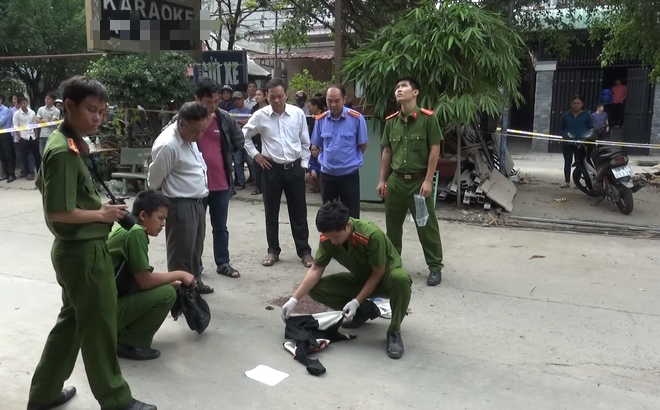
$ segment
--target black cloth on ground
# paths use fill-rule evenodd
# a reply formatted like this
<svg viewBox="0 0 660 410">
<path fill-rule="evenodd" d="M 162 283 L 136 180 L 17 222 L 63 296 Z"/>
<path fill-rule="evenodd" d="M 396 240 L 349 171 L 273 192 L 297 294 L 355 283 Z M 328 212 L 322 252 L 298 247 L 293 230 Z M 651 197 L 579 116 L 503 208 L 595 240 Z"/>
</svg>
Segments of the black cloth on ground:
<svg viewBox="0 0 660 410">
<path fill-rule="evenodd" d="M 334 312 L 327 312 L 315 315 L 310 315 L 292 316 L 285 321 L 285 338 L 294 341 L 296 347 L 294 355 L 294 359 L 305 365 L 308 372 L 312 375 L 318 376 L 326 372 L 326 369 L 319 360 L 310 358 L 307 354 L 319 351 L 324 347 L 318 343 L 317 339 L 327 339 L 332 343 L 344 340 L 350 340 L 356 338 L 356 336 L 343 334 L 339 332 L 343 319 L 341 312 L 336 312 L 338 317 L 327 325 L 327 321 L 321 328 L 317 315 L 326 315 Z"/>
</svg>

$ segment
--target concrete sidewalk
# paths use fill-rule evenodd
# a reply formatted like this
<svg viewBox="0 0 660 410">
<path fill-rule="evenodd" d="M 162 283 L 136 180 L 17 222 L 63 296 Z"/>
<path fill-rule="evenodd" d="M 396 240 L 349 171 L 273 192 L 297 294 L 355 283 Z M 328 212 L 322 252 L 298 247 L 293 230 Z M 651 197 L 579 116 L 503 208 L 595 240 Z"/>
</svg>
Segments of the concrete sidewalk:
<svg viewBox="0 0 660 410">
<path fill-rule="evenodd" d="M 120 364 L 136 398 L 157 404 L 160 410 L 270 409 L 275 410 L 306 409 L 463 409 L 486 410 L 521 409 L 571 409 L 654 410 L 660 408 L 660 350 L 656 347 L 660 336 L 660 288 L 656 288 L 657 241 L 474 227 L 441 221 L 446 265 L 443 283 L 435 289 L 425 286 L 425 266 L 413 223 L 405 225 L 403 260 L 414 281 L 411 315 L 402 323 L 406 355 L 397 362 L 386 357 L 384 339 L 388 321 L 379 319 L 353 332 L 358 339 L 334 344 L 315 356 L 327 367 L 327 374 L 314 378 L 282 348 L 284 328 L 279 309 L 265 310 L 275 298 L 288 297 L 306 272 L 294 252 L 285 206 L 281 214 L 282 261 L 268 269 L 259 264 L 266 251 L 262 205 L 231 201 L 229 225 L 232 263 L 243 274 L 239 280 L 208 273 L 206 280 L 217 292 L 206 297 L 212 311 L 212 324 L 202 336 L 192 333 L 183 321 L 166 320 L 153 345 L 163 353 L 157 361 L 139 363 L 122 360 Z M 52 237 L 44 225 L 38 191 L 0 190 L 0 379 L 4 381 L 0 396 L 0 408 L 10 410 L 24 409 L 31 376 L 60 306 L 60 289 L 55 281 L 49 255 Z M 66 410 L 98 409 L 86 380 L 83 364 L 80 359 L 68 384 L 77 385 L 79 393 Z M 248 379 L 243 373 L 262 363 L 291 375 L 273 388 Z M 151 262 L 159 271 L 165 268 L 164 234 L 150 243 Z M 317 248 L 318 234 L 313 225 L 316 207 L 308 208 L 312 248 Z M 211 268 L 211 228 L 209 223 L 203 264 Z M 366 211 L 363 216 L 384 227 L 383 214 Z M 335 262 L 328 267 L 328 274 L 342 270 Z"/>
</svg>

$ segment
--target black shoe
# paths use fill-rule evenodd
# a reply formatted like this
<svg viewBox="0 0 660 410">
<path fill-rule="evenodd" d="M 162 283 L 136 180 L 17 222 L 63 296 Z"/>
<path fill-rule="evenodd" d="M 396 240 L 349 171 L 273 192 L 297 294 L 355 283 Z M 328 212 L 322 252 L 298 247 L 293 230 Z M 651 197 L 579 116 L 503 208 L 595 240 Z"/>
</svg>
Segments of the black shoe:
<svg viewBox="0 0 660 410">
<path fill-rule="evenodd" d="M 8 176 L 6 175 L 2 175 L 4 176 L 0 177 L 0 181 L 3 181 L 8 179 Z"/>
<path fill-rule="evenodd" d="M 133 399 L 132 399 L 131 403 L 117 410 L 157 410 L 157 407 L 155 405 L 147 404 L 137 400 Z"/>
<path fill-rule="evenodd" d="M 396 332 L 388 331 L 387 334 L 387 345 L 386 350 L 389 357 L 394 359 L 398 359 L 402 357 L 404 353 L 404 347 L 402 339 L 400 332 Z"/>
<path fill-rule="evenodd" d="M 155 349 L 147 348 L 139 348 L 123 344 L 119 344 L 117 350 L 117 356 L 121 358 L 132 360 L 141 361 L 152 360 L 156 359 L 160 356 L 161 352 Z"/>
<path fill-rule="evenodd" d="M 367 301 L 368 306 L 364 308 L 360 307 L 351 321 L 342 323 L 342 327 L 348 329 L 352 329 L 359 328 L 369 320 L 373 320 L 381 316 L 380 309 L 371 301 Z"/>
<path fill-rule="evenodd" d="M 35 176 L 34 178 L 34 174 L 29 174 L 26 176 L 26 180 L 30 181 L 34 180 Z"/>
<path fill-rule="evenodd" d="M 72 386 L 64 388 L 60 393 L 56 400 L 49 404 L 45 404 L 39 405 L 28 403 L 27 410 L 48 410 L 53 409 L 62 405 L 66 403 L 74 397 L 76 393 L 76 388 Z"/>
<path fill-rule="evenodd" d="M 10 183 L 15 181 L 16 179 L 15 175 L 11 174 L 13 175 L 10 175 L 7 179 L 7 183 Z"/>
<path fill-rule="evenodd" d="M 441 282 L 442 276 L 442 272 L 440 271 L 431 271 L 428 277 L 427 281 L 427 285 L 430 286 L 436 286 L 440 284 Z"/>
</svg>

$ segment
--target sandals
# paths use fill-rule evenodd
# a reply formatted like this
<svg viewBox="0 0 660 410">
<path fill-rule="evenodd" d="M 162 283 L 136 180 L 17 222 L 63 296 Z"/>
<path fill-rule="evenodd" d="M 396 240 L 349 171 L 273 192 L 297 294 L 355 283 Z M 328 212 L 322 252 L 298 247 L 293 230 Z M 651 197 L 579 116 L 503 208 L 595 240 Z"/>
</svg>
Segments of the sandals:
<svg viewBox="0 0 660 410">
<path fill-rule="evenodd" d="M 227 264 L 227 265 L 220 267 L 217 268 L 216 272 L 221 275 L 226 276 L 230 278 L 238 278 L 241 276 L 239 271 Z"/>
<path fill-rule="evenodd" d="M 307 254 L 302 257 L 301 260 L 303 264 L 306 268 L 310 268 L 312 267 L 314 262 L 314 258 L 310 255 L 312 254 Z"/>
<path fill-rule="evenodd" d="M 312 188 L 308 191 L 311 193 L 318 193 L 321 191 L 315 188 Z"/>
<path fill-rule="evenodd" d="M 264 259 L 262 263 L 263 266 L 268 267 L 273 266 L 278 260 L 279 262 L 279 255 L 271 253 L 269 253 Z"/>
<path fill-rule="evenodd" d="M 261 195 L 262 193 L 262 191 L 258 189 L 254 190 L 252 193 L 251 191 L 251 195 Z"/>
<path fill-rule="evenodd" d="M 211 287 L 198 280 L 197 287 L 198 288 L 196 288 L 199 294 L 209 294 L 214 293 L 214 289 Z"/>
</svg>

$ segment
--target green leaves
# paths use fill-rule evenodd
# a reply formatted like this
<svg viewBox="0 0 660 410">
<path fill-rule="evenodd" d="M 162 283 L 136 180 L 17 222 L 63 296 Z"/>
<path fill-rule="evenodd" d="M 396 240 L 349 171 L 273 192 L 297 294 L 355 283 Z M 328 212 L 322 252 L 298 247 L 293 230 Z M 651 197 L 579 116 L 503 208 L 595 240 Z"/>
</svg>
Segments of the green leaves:
<svg viewBox="0 0 660 410">
<path fill-rule="evenodd" d="M 443 124 L 458 125 L 476 120 L 481 112 L 495 117 L 500 114 L 506 102 L 500 89 L 508 89 L 514 105 L 522 102 L 522 97 L 517 90 L 521 79 L 519 57 L 525 48 L 522 38 L 506 25 L 500 14 L 487 11 L 469 3 L 443 3 L 438 9 L 432 2 L 404 15 L 393 24 L 378 31 L 373 40 L 351 54 L 344 67 L 345 78 L 349 81 L 359 81 L 363 83 L 365 104 L 374 106 L 376 117 L 382 118 L 395 108 L 394 91 L 396 79 L 402 76 L 412 76 L 420 82 L 422 90 L 419 99 L 419 105 L 434 110 Z"/>
<path fill-rule="evenodd" d="M 295 74 L 288 83 L 289 96 L 290 100 L 293 100 L 294 94 L 298 91 L 303 90 L 307 95 L 309 100 L 316 94 L 320 93 L 324 94 L 328 86 L 332 84 L 332 80 L 327 82 L 318 81 L 313 78 L 307 69 L 303 69 L 303 73 Z"/>
<path fill-rule="evenodd" d="M 181 103 L 192 100 L 193 94 L 192 80 L 188 76 L 186 70 L 193 62 L 189 55 L 175 52 L 166 52 L 155 56 L 146 53 L 134 55 L 107 55 L 93 63 L 87 74 L 101 81 L 107 88 L 110 95 L 110 103 L 123 107 L 135 108 L 140 105 L 147 109 L 161 109 L 171 101 Z"/>
</svg>

